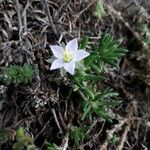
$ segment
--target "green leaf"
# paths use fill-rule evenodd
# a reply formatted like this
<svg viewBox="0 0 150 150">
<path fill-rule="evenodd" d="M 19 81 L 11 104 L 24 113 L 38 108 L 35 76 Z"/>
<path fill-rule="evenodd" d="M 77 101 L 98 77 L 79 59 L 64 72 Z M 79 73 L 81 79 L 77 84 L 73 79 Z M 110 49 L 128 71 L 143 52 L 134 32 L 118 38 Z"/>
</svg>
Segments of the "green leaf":
<svg viewBox="0 0 150 150">
<path fill-rule="evenodd" d="M 99 57 L 97 54 L 89 54 L 91 55 L 87 57 L 84 61 L 85 66 L 88 67 L 92 66 L 93 62 Z"/>
<path fill-rule="evenodd" d="M 94 109 L 94 112 L 99 116 L 106 120 L 107 120 L 111 122 L 112 120 L 111 116 L 109 115 L 107 111 L 99 108 L 98 109 Z M 101 108 L 102 108 L 102 107 L 101 106 Z"/>
<path fill-rule="evenodd" d="M 53 143 L 53 144 L 48 142 L 46 143 L 47 145 L 47 150 L 57 150 L 57 145 Z"/>
<path fill-rule="evenodd" d="M 107 79 L 106 78 L 101 76 L 91 75 L 89 74 L 83 77 L 85 78 L 82 80 L 89 81 L 99 81 Z"/>
<path fill-rule="evenodd" d="M 88 36 L 84 36 L 80 44 L 79 48 L 82 49 L 86 49 L 87 45 L 89 41 L 89 37 Z"/>
<path fill-rule="evenodd" d="M 84 120 L 87 115 L 91 110 L 91 106 L 90 105 L 84 109 L 84 112 L 82 116 L 81 120 Z"/>
<path fill-rule="evenodd" d="M 90 99 L 94 99 L 95 97 L 94 93 L 92 92 L 93 91 L 88 88 L 86 88 L 85 90 L 84 88 L 84 93 L 86 93 L 86 94 L 89 98 Z"/>
<path fill-rule="evenodd" d="M 123 55 L 127 50 L 124 49 L 119 47 L 119 46 L 118 42 L 114 40 L 112 36 L 108 34 L 103 34 L 99 42 L 99 44 L 97 48 L 97 50 L 99 58 L 99 62 L 102 61 L 108 64 L 110 64 L 114 66 L 116 66 L 117 62 Z"/>
</svg>

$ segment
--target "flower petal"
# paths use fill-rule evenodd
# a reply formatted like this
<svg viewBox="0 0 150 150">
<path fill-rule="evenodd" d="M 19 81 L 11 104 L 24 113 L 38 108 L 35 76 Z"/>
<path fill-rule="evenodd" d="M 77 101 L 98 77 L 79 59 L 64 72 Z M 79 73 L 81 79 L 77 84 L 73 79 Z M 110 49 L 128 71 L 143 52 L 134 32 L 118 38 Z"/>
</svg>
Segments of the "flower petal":
<svg viewBox="0 0 150 150">
<path fill-rule="evenodd" d="M 54 45 L 50 46 L 50 47 L 52 51 L 52 52 L 56 58 L 62 58 L 63 57 L 63 53 L 64 49 L 60 46 L 57 46 Z"/>
<path fill-rule="evenodd" d="M 73 61 L 69 63 L 65 63 L 64 65 L 64 69 L 72 75 L 74 75 L 75 71 L 75 62 Z"/>
<path fill-rule="evenodd" d="M 75 63 L 76 62 L 81 60 L 85 58 L 91 54 L 84 50 L 79 50 L 75 53 L 74 58 Z"/>
<path fill-rule="evenodd" d="M 63 61 L 60 59 L 55 59 L 52 64 L 50 70 L 53 70 L 63 67 Z"/>
<path fill-rule="evenodd" d="M 77 38 L 74 39 L 68 42 L 65 48 L 69 50 L 73 53 L 78 50 L 78 45 Z"/>
</svg>

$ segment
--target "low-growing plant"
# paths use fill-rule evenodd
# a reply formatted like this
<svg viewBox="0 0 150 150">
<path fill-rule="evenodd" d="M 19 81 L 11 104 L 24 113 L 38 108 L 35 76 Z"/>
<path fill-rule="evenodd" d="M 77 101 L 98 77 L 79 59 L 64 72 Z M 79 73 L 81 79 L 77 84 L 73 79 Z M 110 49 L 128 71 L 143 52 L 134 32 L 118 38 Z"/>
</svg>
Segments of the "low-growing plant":
<svg viewBox="0 0 150 150">
<path fill-rule="evenodd" d="M 73 91 L 78 92 L 81 97 L 82 101 L 80 101 L 82 108 L 81 121 L 95 117 L 100 117 L 106 120 L 111 121 L 114 114 L 109 110 L 114 107 L 120 103 L 117 92 L 107 86 L 105 89 L 98 89 L 98 82 L 106 79 L 105 75 L 111 66 L 112 67 L 117 69 L 119 60 L 123 54 L 127 51 L 120 47 L 117 41 L 113 39 L 113 37 L 105 33 L 100 39 L 98 44 L 91 45 L 91 49 L 88 53 L 85 50 L 88 44 L 89 40 L 87 36 L 84 37 L 78 47 L 77 40 L 78 39 L 74 39 L 68 42 L 66 46 L 51 46 L 52 52 L 56 58 L 48 62 L 52 62 L 51 70 L 60 69 L 60 74 L 62 78 L 65 78 L 65 82 L 68 78 L 68 83 L 73 90 Z M 81 141 L 86 137 L 86 131 L 82 127 L 78 127 L 72 126 L 70 136 L 73 141 L 78 149 Z"/>
<path fill-rule="evenodd" d="M 108 70 L 110 65 L 113 67 L 117 67 L 117 64 L 119 59 L 126 51 L 125 49 L 121 48 L 120 47 L 118 43 L 109 35 L 108 34 L 104 34 L 99 41 L 98 45 L 96 44 L 92 46 L 92 50 L 89 57 L 88 57 L 84 60 L 84 64 L 82 61 L 82 68 L 78 70 L 73 79 L 75 89 L 79 92 L 81 96 L 84 100 L 82 104 L 83 108 L 82 120 L 83 120 L 87 117 L 85 116 L 91 115 L 94 113 L 103 118 L 109 120 L 111 120 L 111 116 L 108 112 L 109 108 L 113 107 L 119 104 L 119 102 L 117 99 L 118 94 L 111 89 L 109 88 L 103 89 L 103 90 L 99 92 L 96 86 L 98 81 L 105 80 L 105 76 L 102 74 L 104 74 L 106 70 Z M 86 39 L 83 39 L 80 44 L 82 47 L 82 43 L 86 43 L 83 41 Z M 102 65 L 104 69 L 101 69 Z"/>
<path fill-rule="evenodd" d="M 94 97 L 87 100 L 88 101 L 83 101 L 83 111 L 84 113 L 82 115 L 82 120 L 84 120 L 86 116 L 92 115 L 94 113 L 103 118 L 109 121 L 111 121 L 111 116 L 108 112 L 109 108 L 113 107 L 119 104 L 119 101 L 118 101 L 114 98 L 119 95 L 118 94 L 117 92 L 113 92 L 113 90 L 111 89 L 106 89 L 104 90 L 99 93 L 98 94 L 98 91 Z"/>
<path fill-rule="evenodd" d="M 110 139 L 109 143 L 113 145 L 114 144 L 116 144 L 119 140 L 119 136 L 118 138 L 116 134 L 115 133 L 111 139 Z"/>
<path fill-rule="evenodd" d="M 32 150 L 38 150 L 38 148 L 34 145 L 33 141 L 34 143 L 34 139 L 28 135 L 25 134 L 25 131 L 23 127 L 21 127 L 17 129 L 16 134 L 16 143 L 13 144 L 12 149 L 15 150 L 25 150 L 23 149 Z"/>
<path fill-rule="evenodd" d="M 86 133 L 87 127 L 80 127 L 72 126 L 71 129 L 70 136 L 72 140 L 73 140 L 79 150 L 80 147 L 80 142 L 82 141 L 87 137 Z"/>
<path fill-rule="evenodd" d="M 98 115 L 98 116 L 108 120 L 111 120 L 111 116 L 108 112 L 109 108 L 113 107 L 117 105 L 120 102 L 115 99 L 119 95 L 111 89 L 107 88 L 99 92 L 96 86 L 98 81 L 105 80 L 105 76 L 103 74 L 107 69 L 108 71 L 109 66 L 116 67 L 117 67 L 118 60 L 122 57 L 126 50 L 122 48 L 121 49 L 117 41 L 113 39 L 113 37 L 108 34 L 103 34 L 99 41 L 99 43 L 91 46 L 92 47 L 90 53 L 90 54 L 87 52 L 80 49 L 86 49 L 88 42 L 89 38 L 86 36 L 84 37 L 78 47 L 77 40 L 78 39 L 73 39 L 72 41 L 68 42 L 65 48 L 60 46 L 50 46 L 54 55 L 56 58 L 52 63 L 51 70 L 58 69 L 60 68 L 61 72 L 64 70 L 63 77 L 65 76 L 67 72 L 73 76 L 68 76 L 71 80 L 73 89 L 79 92 L 79 93 L 83 99 L 84 100 L 82 104 L 83 108 L 82 120 L 83 120 L 88 116 L 94 114 Z M 102 65 L 104 69 L 100 69 L 102 68 Z"/>
<path fill-rule="evenodd" d="M 56 146 L 53 142 L 53 144 L 48 142 L 46 143 L 47 147 L 47 150 L 57 150 L 57 144 Z"/>
<path fill-rule="evenodd" d="M 29 82 L 33 79 L 35 71 L 35 67 L 34 69 L 31 65 L 25 64 L 22 66 L 14 65 L 8 66 L 10 67 L 5 67 L 1 69 L 0 81 L 4 84 L 9 85 L 9 84 L 13 84 L 17 85 L 21 83 L 24 83 L 25 84 Z"/>
</svg>

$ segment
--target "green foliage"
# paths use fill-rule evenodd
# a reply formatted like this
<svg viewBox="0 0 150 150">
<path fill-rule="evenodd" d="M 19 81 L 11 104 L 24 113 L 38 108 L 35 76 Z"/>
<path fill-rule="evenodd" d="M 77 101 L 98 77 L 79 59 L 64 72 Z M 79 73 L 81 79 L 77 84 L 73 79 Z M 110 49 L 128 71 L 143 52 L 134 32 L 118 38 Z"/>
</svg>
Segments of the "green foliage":
<svg viewBox="0 0 150 150">
<path fill-rule="evenodd" d="M 84 36 L 81 42 L 79 47 L 81 48 L 79 49 L 85 49 L 86 48 L 89 41 L 89 37 L 88 36 Z"/>
<path fill-rule="evenodd" d="M 13 143 L 12 149 L 15 150 L 22 150 L 26 149 L 31 150 L 38 150 L 33 143 L 33 139 L 29 136 L 25 134 L 24 128 L 21 127 L 17 129 L 16 134 L 16 141 L 17 141 L 14 145 Z"/>
<path fill-rule="evenodd" d="M 88 67 L 92 67 L 93 70 L 97 70 L 99 67 L 99 72 L 100 70 L 101 65 L 107 64 L 115 66 L 117 65 L 117 62 L 126 51 L 125 49 L 119 47 L 119 44 L 115 41 L 111 35 L 107 34 L 103 34 L 100 40 L 98 45 L 93 45 L 93 48 L 94 52 L 93 50 L 91 54 L 85 61 L 85 65 Z"/>
<path fill-rule="evenodd" d="M 108 64 L 115 65 L 117 64 L 115 63 L 119 60 L 126 50 L 122 48 L 120 48 L 118 43 L 113 39 L 113 37 L 107 34 L 104 34 L 100 40 L 99 43 L 97 50 L 98 48 L 98 53 L 100 60 Z"/>
<path fill-rule="evenodd" d="M 57 150 L 57 145 L 56 145 L 53 143 L 54 144 L 47 142 L 47 150 Z"/>
<path fill-rule="evenodd" d="M 83 99 L 83 109 L 82 120 L 83 120 L 89 116 L 96 114 L 98 116 L 103 118 L 104 119 L 111 121 L 111 114 L 109 114 L 109 108 L 114 107 L 120 103 L 117 98 L 118 94 L 111 89 L 107 88 L 108 89 L 104 89 L 100 92 L 96 90 L 98 90 L 96 86 L 98 81 L 106 80 L 102 73 L 106 71 L 104 70 L 108 70 L 108 66 L 117 66 L 118 61 L 125 52 L 126 50 L 122 48 L 120 48 L 118 43 L 109 35 L 108 34 L 104 34 L 101 38 L 98 45 L 94 44 L 92 47 L 92 50 L 90 56 L 86 58 L 82 64 L 78 69 L 78 71 L 73 78 L 74 84 L 74 89 L 79 91 L 79 93 Z M 82 44 L 84 45 L 88 45 L 87 41 L 86 44 Z"/>
<path fill-rule="evenodd" d="M 21 83 L 25 83 L 25 84 L 29 82 L 33 79 L 34 74 L 34 70 L 33 67 L 27 64 L 25 64 L 22 66 L 13 65 L 11 66 L 6 68 L 2 68 L 1 74 L 0 77 L 0 81 L 5 84 L 10 85 L 8 84 L 13 84 L 17 85 Z"/>
<path fill-rule="evenodd" d="M 116 134 L 113 134 L 113 137 L 110 139 L 109 143 L 112 144 L 116 144 L 119 140 L 119 139 Z"/>
<path fill-rule="evenodd" d="M 72 125 L 71 130 L 70 136 L 72 140 L 74 140 L 75 143 L 78 149 L 79 149 L 80 145 L 80 142 L 83 140 L 85 140 L 83 139 L 87 137 L 86 133 L 87 127 L 79 127 L 73 126 Z"/>
<path fill-rule="evenodd" d="M 111 116 L 108 112 L 108 108 L 113 107 L 119 104 L 120 102 L 116 100 L 116 96 L 118 96 L 118 93 L 112 91 L 114 90 L 111 89 L 106 89 L 102 91 L 101 92 L 96 94 L 93 98 L 94 99 L 89 99 L 83 102 L 83 110 L 84 112 L 82 116 L 82 120 L 84 120 L 87 116 L 92 114 L 93 113 L 94 113 L 103 118 L 109 121 L 111 121 Z"/>
<path fill-rule="evenodd" d="M 95 17 L 100 18 L 104 16 L 105 15 L 105 11 L 103 5 L 103 1 L 101 0 L 97 0 L 96 9 L 95 7 L 94 16 L 97 16 Z"/>
</svg>

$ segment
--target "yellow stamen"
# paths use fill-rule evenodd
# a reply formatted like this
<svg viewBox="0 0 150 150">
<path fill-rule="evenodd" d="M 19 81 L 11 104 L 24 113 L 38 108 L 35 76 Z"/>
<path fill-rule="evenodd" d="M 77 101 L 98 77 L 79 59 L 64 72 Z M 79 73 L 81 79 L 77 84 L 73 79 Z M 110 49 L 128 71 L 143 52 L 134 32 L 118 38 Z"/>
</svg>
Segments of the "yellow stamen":
<svg viewBox="0 0 150 150">
<path fill-rule="evenodd" d="M 63 58 L 64 62 L 70 62 L 73 58 L 73 56 L 71 52 L 69 51 L 71 50 L 65 49 L 65 50 L 63 54 Z"/>
</svg>

